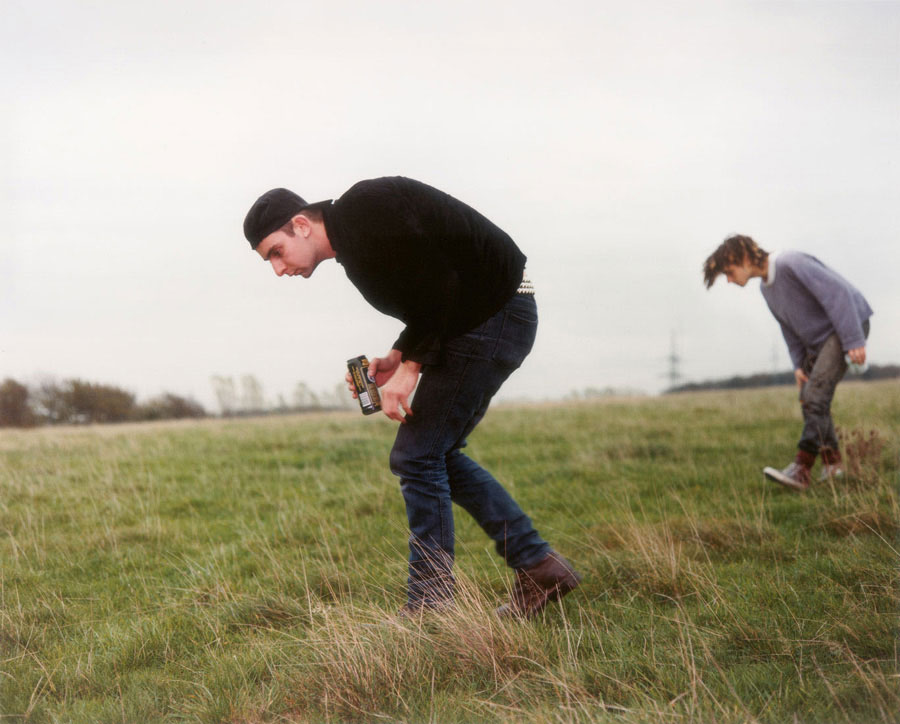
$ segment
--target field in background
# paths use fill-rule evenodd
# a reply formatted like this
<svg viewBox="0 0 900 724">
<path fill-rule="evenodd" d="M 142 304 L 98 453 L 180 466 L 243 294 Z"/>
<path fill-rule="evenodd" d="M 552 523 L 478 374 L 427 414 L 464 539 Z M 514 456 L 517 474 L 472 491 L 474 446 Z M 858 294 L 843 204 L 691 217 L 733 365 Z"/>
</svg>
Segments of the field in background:
<svg viewBox="0 0 900 724">
<path fill-rule="evenodd" d="M 351 413 L 231 420 L 0 432 L 0 721 L 5 722 L 426 722 L 788 722 L 895 722 L 900 712 L 897 648 L 900 386 L 894 381 L 840 385 L 835 405 L 853 475 L 797 496 L 762 480 L 760 468 L 789 462 L 799 430 L 799 408 L 789 388 L 493 409 L 470 441 L 469 452 L 505 481 L 541 531 L 586 576 L 582 587 L 534 623 L 498 622 L 490 611 L 505 599 L 511 579 L 483 535 L 464 513 L 457 512 L 459 610 L 421 623 L 399 622 L 391 616 L 403 601 L 406 535 L 402 498 L 386 463 L 394 425 Z"/>
</svg>

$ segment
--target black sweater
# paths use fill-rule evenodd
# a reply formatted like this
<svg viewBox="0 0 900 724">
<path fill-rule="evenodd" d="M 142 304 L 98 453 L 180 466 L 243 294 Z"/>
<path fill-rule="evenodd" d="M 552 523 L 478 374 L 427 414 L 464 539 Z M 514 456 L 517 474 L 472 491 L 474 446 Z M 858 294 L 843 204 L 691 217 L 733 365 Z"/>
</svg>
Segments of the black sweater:
<svg viewBox="0 0 900 724">
<path fill-rule="evenodd" d="M 515 292 L 522 279 L 526 258 L 509 236 L 470 206 L 426 184 L 402 177 L 389 177 L 358 182 L 330 205 L 323 205 L 326 233 L 349 279 L 377 310 L 401 320 L 406 326 L 393 348 L 400 350 L 403 358 L 431 365 L 439 362 L 444 341 L 472 329 L 498 311 Z"/>
</svg>

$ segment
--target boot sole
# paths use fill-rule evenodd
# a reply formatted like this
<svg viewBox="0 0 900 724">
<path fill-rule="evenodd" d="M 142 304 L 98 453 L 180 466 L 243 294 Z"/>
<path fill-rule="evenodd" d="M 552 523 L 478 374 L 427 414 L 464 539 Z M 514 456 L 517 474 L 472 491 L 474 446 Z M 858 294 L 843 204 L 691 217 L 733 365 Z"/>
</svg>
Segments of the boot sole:
<svg viewBox="0 0 900 724">
<path fill-rule="evenodd" d="M 556 584 L 548 593 L 547 601 L 550 602 L 559 600 L 579 586 L 581 581 L 581 576 L 573 570 L 570 577 Z"/>
</svg>

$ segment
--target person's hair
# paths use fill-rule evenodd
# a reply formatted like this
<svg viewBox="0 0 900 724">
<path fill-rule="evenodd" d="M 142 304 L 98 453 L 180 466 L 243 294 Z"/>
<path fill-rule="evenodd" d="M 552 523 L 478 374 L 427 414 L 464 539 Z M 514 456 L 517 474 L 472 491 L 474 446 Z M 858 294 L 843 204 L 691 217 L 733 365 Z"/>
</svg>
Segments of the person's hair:
<svg viewBox="0 0 900 724">
<path fill-rule="evenodd" d="M 324 216 L 322 209 L 314 205 L 310 205 L 298 212 L 294 215 L 301 215 L 305 216 L 312 221 L 322 223 Z M 291 236 L 295 235 L 293 228 L 292 217 L 279 229 Z"/>
<path fill-rule="evenodd" d="M 726 239 L 706 260 L 703 266 L 705 284 L 708 289 L 712 286 L 719 274 L 723 273 L 726 267 L 733 264 L 740 265 L 748 260 L 755 266 L 761 266 L 770 254 L 759 247 L 753 239 L 747 236 L 736 235 Z"/>
</svg>

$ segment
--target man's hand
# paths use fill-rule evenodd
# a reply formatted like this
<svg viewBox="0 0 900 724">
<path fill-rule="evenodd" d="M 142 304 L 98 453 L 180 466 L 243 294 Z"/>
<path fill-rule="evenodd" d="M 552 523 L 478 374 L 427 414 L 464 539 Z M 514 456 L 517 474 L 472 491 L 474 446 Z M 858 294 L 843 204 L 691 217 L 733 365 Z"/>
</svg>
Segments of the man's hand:
<svg viewBox="0 0 900 724">
<path fill-rule="evenodd" d="M 379 388 L 383 386 L 390 380 L 401 364 L 401 351 L 393 349 L 384 357 L 376 357 L 370 362 L 369 371 L 374 378 L 376 384 Z"/>
<path fill-rule="evenodd" d="M 866 351 L 865 346 L 853 349 L 847 351 L 847 355 L 854 364 L 861 365 L 865 364 L 866 358 Z"/>
<path fill-rule="evenodd" d="M 382 407 L 382 411 L 390 418 L 402 423 L 406 423 L 406 417 L 413 414 L 409 404 L 409 398 L 417 385 L 421 364 L 408 360 L 391 371 L 391 375 L 389 380 L 380 391 Z"/>
<path fill-rule="evenodd" d="M 390 380 L 399 365 L 401 361 L 401 352 L 398 350 L 392 350 L 385 357 L 377 358 L 373 358 L 370 362 L 368 370 L 369 375 L 373 377 L 376 385 L 380 388 Z M 349 370 L 345 375 L 345 380 L 353 398 L 357 399 L 358 395 Z"/>
<path fill-rule="evenodd" d="M 806 373 L 801 369 L 794 369 L 794 375 L 799 388 L 802 389 L 803 385 L 808 381 L 808 377 Z"/>
</svg>

